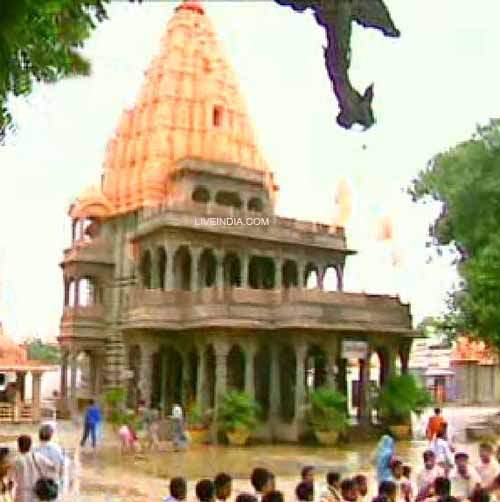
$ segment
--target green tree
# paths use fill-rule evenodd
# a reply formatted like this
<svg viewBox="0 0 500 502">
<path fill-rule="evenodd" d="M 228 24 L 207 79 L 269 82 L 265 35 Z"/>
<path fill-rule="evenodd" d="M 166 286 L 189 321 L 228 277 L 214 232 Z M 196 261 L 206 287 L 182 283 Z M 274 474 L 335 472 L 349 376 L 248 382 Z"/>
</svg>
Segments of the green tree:
<svg viewBox="0 0 500 502">
<path fill-rule="evenodd" d="M 8 98 L 12 96 L 29 95 L 35 82 L 55 82 L 65 77 L 79 75 L 89 75 L 90 63 L 84 59 L 79 51 L 99 22 L 107 19 L 107 6 L 111 0 L 1 0 L 0 5 L 0 140 L 4 138 L 6 130 L 13 127 L 13 119 L 10 112 Z M 310 9 L 321 27 L 325 29 L 327 40 L 325 51 L 325 65 L 341 110 L 337 119 L 341 126 L 348 128 L 357 122 L 367 128 L 375 122 L 371 105 L 373 90 L 371 85 L 362 96 L 351 84 L 349 78 L 351 30 L 353 21 L 367 28 L 376 28 L 388 36 L 399 36 L 399 32 L 394 25 L 382 0 L 274 0 L 277 4 L 291 7 L 298 12 Z"/>
<path fill-rule="evenodd" d="M 44 343 L 41 339 L 36 339 L 26 343 L 27 353 L 29 359 L 36 360 L 51 364 L 58 364 L 60 361 L 60 352 L 58 347 Z"/>
<path fill-rule="evenodd" d="M 500 119 L 490 120 L 486 126 L 478 127 L 472 138 L 434 157 L 428 165 L 413 182 L 409 190 L 415 201 L 435 200 L 442 204 L 442 212 L 430 228 L 431 244 L 440 250 L 444 246 L 454 245 L 458 251 L 457 267 L 463 280 L 458 290 L 450 292 L 449 307 L 442 324 L 451 332 L 467 332 L 500 347 L 500 145 Z"/>
</svg>

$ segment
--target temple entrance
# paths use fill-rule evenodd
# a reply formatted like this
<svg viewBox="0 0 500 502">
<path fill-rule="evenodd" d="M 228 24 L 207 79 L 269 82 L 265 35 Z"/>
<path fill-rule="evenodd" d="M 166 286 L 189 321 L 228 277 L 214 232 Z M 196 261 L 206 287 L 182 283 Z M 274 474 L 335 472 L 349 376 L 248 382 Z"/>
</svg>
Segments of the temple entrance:
<svg viewBox="0 0 500 502">
<path fill-rule="evenodd" d="M 245 357 L 242 350 L 238 345 L 234 345 L 229 352 L 227 360 L 227 386 L 228 390 L 234 390 L 243 391 L 245 386 Z"/>
<path fill-rule="evenodd" d="M 256 369 L 255 374 L 255 398 L 260 405 L 262 410 L 262 419 L 267 420 L 269 416 L 270 400 L 270 379 L 271 357 L 271 353 L 268 347 L 260 347 L 255 356 L 254 364 Z"/>
</svg>

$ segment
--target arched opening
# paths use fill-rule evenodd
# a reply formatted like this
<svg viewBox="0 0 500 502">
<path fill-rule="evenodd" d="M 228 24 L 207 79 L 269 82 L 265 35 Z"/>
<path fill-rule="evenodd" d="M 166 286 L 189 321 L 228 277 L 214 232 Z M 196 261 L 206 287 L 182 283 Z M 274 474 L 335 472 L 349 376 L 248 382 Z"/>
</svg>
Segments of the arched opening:
<svg viewBox="0 0 500 502">
<path fill-rule="evenodd" d="M 400 376 L 403 374 L 403 363 L 402 358 L 400 353 L 398 351 L 395 356 L 394 367 L 395 375 Z"/>
<path fill-rule="evenodd" d="M 305 367 L 306 373 L 306 383 L 308 391 L 311 391 L 319 387 L 326 385 L 327 379 L 327 354 L 318 346 L 315 345 L 310 347 L 307 354 Z"/>
<path fill-rule="evenodd" d="M 310 263 L 305 267 L 304 278 L 304 282 L 306 286 L 306 289 L 312 289 L 319 288 L 319 271 L 316 265 Z"/>
<path fill-rule="evenodd" d="M 213 409 L 215 405 L 215 396 L 216 364 L 216 358 L 214 349 L 212 345 L 208 345 L 207 349 L 204 356 L 206 359 L 206 374 L 204 379 L 205 381 L 205 391 L 206 393 L 205 398 L 205 402 L 209 409 Z"/>
<path fill-rule="evenodd" d="M 194 190 L 192 194 L 192 199 L 194 202 L 206 204 L 210 201 L 210 194 L 207 188 L 203 186 L 199 186 L 194 189 Z"/>
<path fill-rule="evenodd" d="M 215 199 L 217 204 L 225 206 L 233 207 L 239 210 L 242 206 L 242 202 L 240 197 L 238 193 L 234 192 L 222 191 L 218 191 Z"/>
<path fill-rule="evenodd" d="M 213 252 L 211 249 L 205 249 L 200 256 L 199 267 L 200 272 L 199 277 L 201 287 L 211 287 L 215 285 L 216 279 L 216 275 L 217 261 Z"/>
<path fill-rule="evenodd" d="M 263 420 L 265 420 L 269 417 L 270 393 L 270 380 L 271 354 L 269 348 L 267 347 L 262 347 L 256 352 L 254 363 L 257 370 L 255 373 L 255 398 L 261 407 Z"/>
<path fill-rule="evenodd" d="M 282 270 L 283 283 L 283 287 L 285 288 L 298 287 L 298 270 L 296 262 L 288 259 L 284 262 Z"/>
<path fill-rule="evenodd" d="M 273 258 L 258 256 L 252 256 L 249 263 L 249 287 L 256 289 L 273 289 L 275 285 L 275 264 Z"/>
<path fill-rule="evenodd" d="M 346 370 L 347 392 L 346 396 L 348 405 L 348 411 L 351 416 L 358 416 L 359 403 L 361 398 L 360 391 L 360 379 L 361 375 L 359 359 L 346 359 Z"/>
<path fill-rule="evenodd" d="M 96 290 L 94 282 L 92 278 L 86 277 L 82 277 L 78 282 L 78 297 L 79 305 L 83 307 L 94 305 L 96 302 Z"/>
<path fill-rule="evenodd" d="M 198 354 L 196 349 L 192 348 L 188 353 L 187 362 L 188 366 L 187 371 L 188 378 L 187 378 L 185 383 L 186 387 L 184 391 L 185 398 L 184 401 L 188 408 L 193 404 L 196 398 L 196 390 L 198 367 Z"/>
<path fill-rule="evenodd" d="M 279 356 L 280 389 L 281 403 L 280 415 L 284 422 L 289 423 L 293 421 L 295 414 L 296 361 L 296 356 L 292 346 L 286 345 L 280 349 Z"/>
<path fill-rule="evenodd" d="M 181 354 L 175 349 L 169 346 L 165 351 L 165 368 L 164 373 L 165 381 L 164 385 L 165 391 L 165 411 L 169 414 L 174 404 L 185 404 L 183 401 L 183 363 Z"/>
<path fill-rule="evenodd" d="M 229 390 L 236 390 L 243 391 L 245 386 L 245 357 L 243 352 L 238 345 L 233 345 L 228 355 L 227 362 L 227 386 Z"/>
<path fill-rule="evenodd" d="M 186 246 L 181 246 L 176 252 L 174 258 L 174 274 L 175 288 L 183 290 L 190 290 L 191 284 L 191 256 L 189 250 Z"/>
<path fill-rule="evenodd" d="M 151 268 L 151 254 L 149 250 L 145 250 L 142 255 L 141 260 L 140 267 L 140 271 L 142 280 L 142 284 L 145 289 L 151 289 L 152 285 Z"/>
<path fill-rule="evenodd" d="M 248 210 L 251 211 L 258 212 L 262 212 L 263 210 L 263 204 L 261 199 L 257 197 L 256 197 L 249 199 L 247 206 Z"/>
<path fill-rule="evenodd" d="M 71 278 L 70 278 L 67 286 L 68 290 L 67 297 L 67 306 L 74 308 L 76 305 L 76 283 L 75 279 Z"/>
<path fill-rule="evenodd" d="M 159 273 L 158 282 L 159 286 L 161 290 L 165 290 L 165 282 L 166 264 L 167 258 L 165 250 L 163 247 L 159 247 L 157 251 L 158 267 L 158 275 Z"/>
<path fill-rule="evenodd" d="M 141 349 L 139 345 L 134 345 L 130 347 L 128 354 L 128 368 L 131 372 L 131 377 L 128 382 L 127 404 L 129 408 L 136 408 L 140 399 L 142 399 L 139 388 L 139 382 L 141 367 Z"/>
<path fill-rule="evenodd" d="M 329 291 L 339 291 L 339 284 L 338 273 L 336 267 L 332 265 L 326 267 L 324 275 L 324 290 Z"/>
<path fill-rule="evenodd" d="M 228 253 L 225 257 L 223 262 L 224 276 L 224 286 L 229 287 L 241 287 L 241 263 L 239 257 L 234 253 Z"/>
</svg>

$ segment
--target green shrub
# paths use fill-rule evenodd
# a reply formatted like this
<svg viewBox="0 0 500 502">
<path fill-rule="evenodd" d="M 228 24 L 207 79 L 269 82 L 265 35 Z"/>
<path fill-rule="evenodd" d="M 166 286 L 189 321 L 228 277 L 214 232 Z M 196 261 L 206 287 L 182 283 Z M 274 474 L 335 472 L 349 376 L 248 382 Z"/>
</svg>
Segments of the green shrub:
<svg viewBox="0 0 500 502">
<path fill-rule="evenodd" d="M 108 410 L 108 419 L 111 424 L 115 425 L 119 425 L 123 424 L 126 419 L 125 409 L 126 395 L 125 389 L 120 388 L 107 390 L 103 395 L 103 400 Z"/>
<path fill-rule="evenodd" d="M 212 418 L 212 410 L 208 410 L 203 412 L 199 406 L 194 404 L 188 408 L 186 416 L 188 428 L 194 429 L 209 428 Z"/>
<path fill-rule="evenodd" d="M 321 432 L 332 431 L 343 432 L 347 427 L 348 421 L 347 412 L 346 397 L 341 393 L 333 389 L 324 387 L 320 387 L 311 392 L 309 396 L 309 422 L 314 429 Z"/>
<path fill-rule="evenodd" d="M 395 425 L 408 423 L 411 417 L 411 412 L 417 412 L 428 406 L 432 403 L 432 399 L 429 393 L 417 383 L 416 379 L 411 375 L 392 376 L 387 382 L 381 390 L 376 403 L 380 414 L 383 419 L 390 424 Z"/>
<path fill-rule="evenodd" d="M 224 397 L 218 411 L 218 421 L 220 428 L 223 432 L 231 432 L 238 430 L 245 429 L 249 431 L 255 430 L 259 422 L 258 418 L 261 410 L 259 404 L 249 395 L 243 392 L 233 390 L 227 393 Z"/>
</svg>

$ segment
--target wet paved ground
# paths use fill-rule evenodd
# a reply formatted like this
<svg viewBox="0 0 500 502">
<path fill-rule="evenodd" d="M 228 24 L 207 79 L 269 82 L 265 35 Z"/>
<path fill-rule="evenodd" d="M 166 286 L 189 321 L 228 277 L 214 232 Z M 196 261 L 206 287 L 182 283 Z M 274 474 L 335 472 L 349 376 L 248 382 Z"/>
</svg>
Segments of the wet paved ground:
<svg viewBox="0 0 500 502">
<path fill-rule="evenodd" d="M 271 445 L 240 448 L 217 446 L 194 446 L 185 452 L 175 452 L 168 450 L 164 452 L 133 457 L 120 455 L 118 444 L 110 429 L 105 431 L 103 444 L 96 455 L 88 448 L 79 452 L 78 442 L 80 430 L 77 423 L 63 422 L 58 425 L 58 439 L 70 453 L 74 452 L 77 463 L 77 482 L 70 500 L 75 501 L 122 501 L 134 502 L 159 501 L 168 494 L 168 479 L 176 475 L 183 475 L 189 479 L 189 500 L 193 500 L 193 483 L 203 477 L 212 477 L 217 473 L 223 471 L 230 473 L 234 479 L 235 492 L 250 491 L 248 476 L 253 467 L 257 465 L 268 467 L 277 475 L 277 488 L 288 494 L 290 501 L 301 467 L 305 465 L 314 465 L 318 473 L 317 479 L 323 481 L 323 473 L 333 469 L 345 474 L 362 472 L 371 473 L 373 468 L 371 463 L 375 442 L 354 443 L 338 448 L 326 448 L 283 445 Z M 458 434 L 461 448 L 471 452 L 476 457 L 475 444 L 464 444 L 462 432 L 465 426 L 497 411 L 491 408 L 447 408 L 443 413 Z M 420 457 L 427 444 L 424 440 L 398 443 L 397 453 L 403 460 L 416 466 L 420 464 Z M 21 432 L 21 427 L 14 428 L 5 426 L 0 431 L 5 435 L 2 442 L 8 442 Z M 34 432 L 34 428 L 22 427 L 22 432 Z"/>
</svg>

